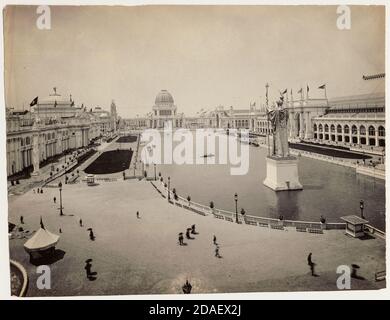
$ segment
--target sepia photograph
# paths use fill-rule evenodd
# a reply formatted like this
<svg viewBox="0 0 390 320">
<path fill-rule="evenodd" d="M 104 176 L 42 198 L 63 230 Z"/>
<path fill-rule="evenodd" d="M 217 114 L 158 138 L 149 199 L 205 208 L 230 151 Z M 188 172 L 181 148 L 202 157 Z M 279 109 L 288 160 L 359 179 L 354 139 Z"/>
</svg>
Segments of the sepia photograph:
<svg viewBox="0 0 390 320">
<path fill-rule="evenodd" d="M 237 293 L 383 291 L 386 287 L 386 231 L 385 188 L 386 176 L 385 81 L 386 7 L 381 5 L 115 5 L 7 5 L 3 7 L 4 81 L 4 136 L 7 203 L 8 241 L 11 295 L 17 297 L 67 297 L 137 295 L 183 295 Z"/>
</svg>

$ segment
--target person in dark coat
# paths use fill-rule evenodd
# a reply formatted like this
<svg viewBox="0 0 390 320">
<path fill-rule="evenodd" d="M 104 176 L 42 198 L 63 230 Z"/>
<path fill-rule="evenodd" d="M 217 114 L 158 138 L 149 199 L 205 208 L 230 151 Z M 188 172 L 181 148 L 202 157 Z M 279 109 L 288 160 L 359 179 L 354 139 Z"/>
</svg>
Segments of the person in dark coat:
<svg viewBox="0 0 390 320">
<path fill-rule="evenodd" d="M 179 232 L 179 238 L 178 236 L 179 244 L 180 245 L 182 246 L 184 243 L 183 241 L 184 239 L 182 231 L 180 234 Z"/>
<path fill-rule="evenodd" d="M 216 245 L 217 245 L 217 239 L 215 235 L 213 237 L 213 244 Z"/>
<path fill-rule="evenodd" d="M 81 227 L 83 226 L 83 222 L 81 218 L 79 221 L 80 228 Z"/>
<path fill-rule="evenodd" d="M 54 197 L 53 200 L 54 203 L 56 203 L 56 197 Z"/>
<path fill-rule="evenodd" d="M 307 261 L 310 268 L 311 274 L 313 276 L 315 276 L 315 264 L 312 260 L 312 253 L 310 252 L 307 258 Z"/>
<path fill-rule="evenodd" d="M 24 217 L 22 216 L 20 216 L 20 223 L 23 224 L 24 224 Z"/>
<path fill-rule="evenodd" d="M 219 250 L 219 246 L 217 245 L 215 249 L 215 257 L 220 258 Z"/>
</svg>

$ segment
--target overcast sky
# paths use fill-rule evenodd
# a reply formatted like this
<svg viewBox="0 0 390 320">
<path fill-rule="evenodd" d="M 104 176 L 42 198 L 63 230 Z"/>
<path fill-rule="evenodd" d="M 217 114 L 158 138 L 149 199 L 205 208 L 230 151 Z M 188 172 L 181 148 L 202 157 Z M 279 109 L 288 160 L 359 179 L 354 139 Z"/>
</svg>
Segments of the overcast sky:
<svg viewBox="0 0 390 320">
<path fill-rule="evenodd" d="M 292 88 L 295 98 L 300 87 L 309 84 L 311 97 L 323 97 L 323 91 L 316 88 L 326 82 L 328 97 L 384 91 L 384 81 L 362 81 L 362 75 L 385 72 L 385 11 L 383 7 L 363 6 L 352 6 L 352 24 L 350 30 L 338 30 L 336 23 L 337 15 L 335 6 L 231 6 L 219 7 L 201 6 L 85 7 L 51 7 L 51 30 L 39 30 L 36 26 L 36 7 L 8 7 L 5 12 L 6 106 L 18 109 L 26 108 L 35 96 L 47 97 L 55 85 L 59 93 L 68 96 L 72 94 L 76 104 L 91 107 L 100 106 L 108 110 L 112 99 L 116 102 L 119 114 L 123 117 L 143 115 L 152 110 L 156 94 L 162 89 L 168 90 L 173 96 L 179 111 L 191 116 L 202 108 L 213 108 L 218 105 L 248 107 L 250 101 L 264 101 L 266 81 L 270 83 L 270 98 L 276 98 L 279 89 Z"/>
</svg>

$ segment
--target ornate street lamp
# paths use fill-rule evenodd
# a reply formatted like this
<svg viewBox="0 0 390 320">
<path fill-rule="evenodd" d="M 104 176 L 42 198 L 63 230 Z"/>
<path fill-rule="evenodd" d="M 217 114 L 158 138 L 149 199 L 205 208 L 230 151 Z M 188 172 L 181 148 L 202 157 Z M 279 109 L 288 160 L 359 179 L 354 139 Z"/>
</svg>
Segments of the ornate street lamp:
<svg viewBox="0 0 390 320">
<path fill-rule="evenodd" d="M 236 223 L 239 223 L 238 216 L 238 210 L 237 208 L 238 196 L 236 192 L 234 196 L 235 204 L 236 219 Z"/>
<path fill-rule="evenodd" d="M 364 202 L 362 199 L 360 202 L 361 217 L 363 220 L 364 218 L 364 213 L 363 215 L 364 209 Z"/>
<path fill-rule="evenodd" d="M 63 216 L 63 212 L 62 199 L 62 184 L 63 183 L 59 182 L 58 187 L 59 187 L 60 197 L 60 216 Z"/>
</svg>

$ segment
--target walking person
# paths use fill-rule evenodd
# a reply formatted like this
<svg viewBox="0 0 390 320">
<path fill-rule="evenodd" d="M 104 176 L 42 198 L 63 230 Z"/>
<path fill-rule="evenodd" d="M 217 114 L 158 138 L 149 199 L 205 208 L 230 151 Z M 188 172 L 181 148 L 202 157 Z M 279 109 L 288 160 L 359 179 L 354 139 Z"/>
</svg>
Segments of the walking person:
<svg viewBox="0 0 390 320">
<path fill-rule="evenodd" d="M 54 205 L 56 202 L 56 197 L 54 197 L 53 199 Z"/>
<path fill-rule="evenodd" d="M 23 224 L 24 224 L 24 217 L 22 216 L 20 216 L 20 223 Z"/>
<path fill-rule="evenodd" d="M 215 235 L 213 237 L 213 244 L 216 245 L 217 245 L 217 239 Z"/>
<path fill-rule="evenodd" d="M 92 228 L 89 230 L 91 232 L 89 234 L 90 240 L 94 241 L 95 239 L 95 238 Z"/>
<path fill-rule="evenodd" d="M 194 223 L 191 227 L 191 234 L 196 234 L 195 225 Z"/>
<path fill-rule="evenodd" d="M 81 227 L 83 226 L 83 222 L 81 218 L 79 221 L 80 228 Z"/>
<path fill-rule="evenodd" d="M 215 249 L 215 257 L 220 258 L 221 257 L 219 251 L 219 246 L 217 245 Z"/>
<path fill-rule="evenodd" d="M 315 276 L 315 272 L 314 267 L 315 269 L 315 264 L 312 260 L 312 253 L 310 252 L 307 258 L 307 261 L 310 268 L 311 274 L 313 276 Z"/>
<path fill-rule="evenodd" d="M 137 220 L 138 219 L 140 219 L 139 212 L 138 210 L 136 213 Z"/>
<path fill-rule="evenodd" d="M 181 246 L 185 243 L 183 241 L 184 239 L 182 231 L 180 234 L 179 232 L 179 238 L 178 236 L 179 244 Z"/>
</svg>

